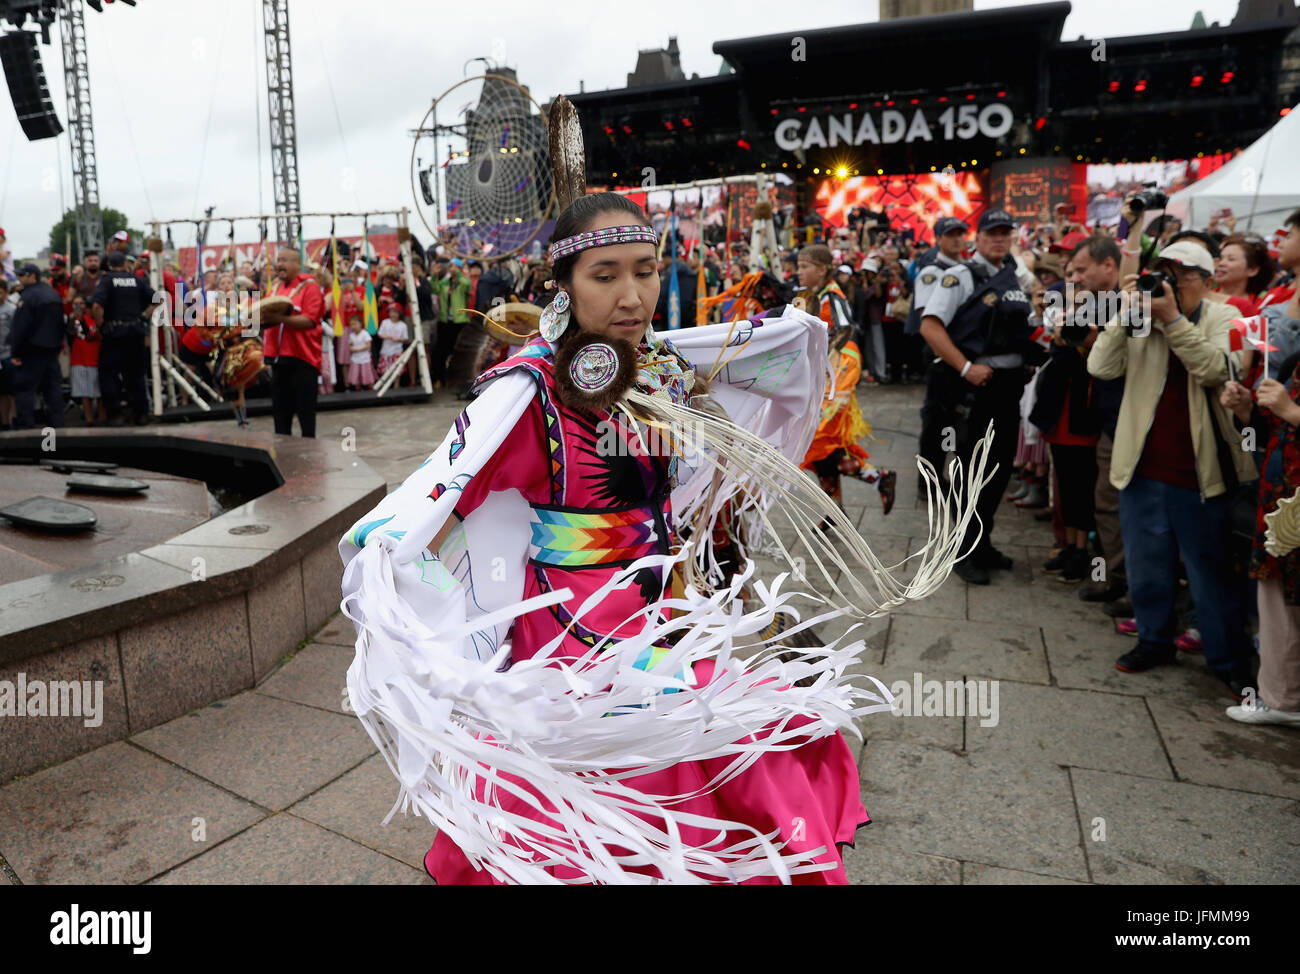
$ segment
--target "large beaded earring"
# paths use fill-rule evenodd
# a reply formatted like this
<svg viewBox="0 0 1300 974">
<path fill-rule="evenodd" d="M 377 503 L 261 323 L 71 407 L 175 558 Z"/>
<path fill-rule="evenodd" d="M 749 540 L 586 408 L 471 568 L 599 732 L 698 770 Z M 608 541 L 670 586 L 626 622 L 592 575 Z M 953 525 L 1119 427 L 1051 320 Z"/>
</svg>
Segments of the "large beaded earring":
<svg viewBox="0 0 1300 974">
<path fill-rule="evenodd" d="M 570 297 L 567 291 L 561 288 L 553 300 L 542 312 L 539 324 L 541 337 L 551 343 L 555 343 L 562 337 L 568 326 L 570 318 Z"/>
</svg>

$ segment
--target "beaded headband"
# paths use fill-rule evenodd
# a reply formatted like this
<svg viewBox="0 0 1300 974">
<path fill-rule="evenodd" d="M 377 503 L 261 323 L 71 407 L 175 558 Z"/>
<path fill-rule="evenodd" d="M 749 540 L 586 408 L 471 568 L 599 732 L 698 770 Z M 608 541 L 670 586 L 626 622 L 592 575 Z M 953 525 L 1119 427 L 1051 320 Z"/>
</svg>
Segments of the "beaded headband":
<svg viewBox="0 0 1300 974">
<path fill-rule="evenodd" d="M 610 227 L 581 233 L 556 241 L 551 247 L 551 259 L 556 260 L 575 254 L 590 248 L 636 242 L 643 242 L 657 245 L 659 241 L 658 235 L 653 228 L 639 225 Z"/>
</svg>

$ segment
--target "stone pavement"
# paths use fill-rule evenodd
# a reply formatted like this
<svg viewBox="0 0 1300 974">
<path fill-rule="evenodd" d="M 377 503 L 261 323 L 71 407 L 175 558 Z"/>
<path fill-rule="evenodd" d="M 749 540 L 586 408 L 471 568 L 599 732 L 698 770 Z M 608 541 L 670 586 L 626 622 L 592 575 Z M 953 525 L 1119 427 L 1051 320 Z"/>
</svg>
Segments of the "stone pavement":
<svg viewBox="0 0 1300 974">
<path fill-rule="evenodd" d="M 859 721 L 863 799 L 874 820 L 844 857 L 851 882 L 865 884 L 1276 883 L 1300 881 L 1300 736 L 1286 729 L 1245 727 L 1223 716 L 1230 699 L 1194 655 L 1150 674 L 1121 675 L 1112 663 L 1130 644 L 1101 612 L 1038 568 L 1051 546 L 1050 528 L 1007 505 L 992 539 L 1016 564 L 987 587 L 969 587 L 954 575 L 934 596 L 864 625 L 868 649 L 862 668 L 888 685 L 917 679 L 997 681 L 997 718 L 876 714 Z M 420 865 L 433 831 L 422 819 L 397 817 L 382 827 L 396 790 L 389 770 L 344 703 L 345 672 L 353 654 L 351 624 L 337 616 L 255 688 L 0 788 L 0 874 L 23 883 L 429 883 Z M 882 560 L 892 564 L 918 548 L 927 534 L 926 513 L 914 500 L 918 387 L 861 390 L 862 411 L 876 426 L 873 460 L 899 469 L 899 504 L 885 519 L 873 487 L 846 480 L 845 505 Z M 354 433 L 357 453 L 396 487 L 441 439 L 459 409 L 441 393 L 435 403 L 323 413 L 317 422 L 321 439 Z"/>
</svg>

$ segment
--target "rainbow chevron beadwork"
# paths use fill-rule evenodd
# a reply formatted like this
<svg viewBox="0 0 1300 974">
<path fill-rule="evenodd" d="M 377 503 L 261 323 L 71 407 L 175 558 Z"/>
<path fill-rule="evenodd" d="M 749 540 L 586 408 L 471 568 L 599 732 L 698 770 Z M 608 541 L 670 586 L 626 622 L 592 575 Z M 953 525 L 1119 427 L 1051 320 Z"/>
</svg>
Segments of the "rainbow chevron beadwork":
<svg viewBox="0 0 1300 974">
<path fill-rule="evenodd" d="M 567 568 L 584 567 L 633 560 L 657 552 L 653 514 L 648 507 L 616 512 L 583 513 L 532 507 L 532 543 L 537 549 L 534 560 L 543 564 Z"/>
</svg>

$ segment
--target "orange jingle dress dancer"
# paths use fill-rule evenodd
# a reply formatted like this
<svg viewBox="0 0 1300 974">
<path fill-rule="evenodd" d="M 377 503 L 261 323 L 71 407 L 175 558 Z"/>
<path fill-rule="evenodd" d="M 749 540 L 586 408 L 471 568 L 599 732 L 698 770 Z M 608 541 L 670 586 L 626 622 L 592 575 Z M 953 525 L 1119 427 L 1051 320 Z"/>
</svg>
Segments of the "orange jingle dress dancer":
<svg viewBox="0 0 1300 974">
<path fill-rule="evenodd" d="M 877 468 L 867 462 L 869 455 L 858 443 L 861 438 L 870 435 L 871 428 L 862 415 L 856 398 L 856 389 L 861 373 L 861 356 L 856 344 L 849 339 L 851 328 L 842 326 L 833 333 L 828 360 L 835 380 L 828 385 L 821 407 L 821 421 L 802 467 L 817 472 L 823 491 L 842 508 L 841 475 L 852 476 L 866 483 L 877 485 L 885 516 L 891 512 L 895 500 L 897 475 L 895 471 Z"/>
</svg>

